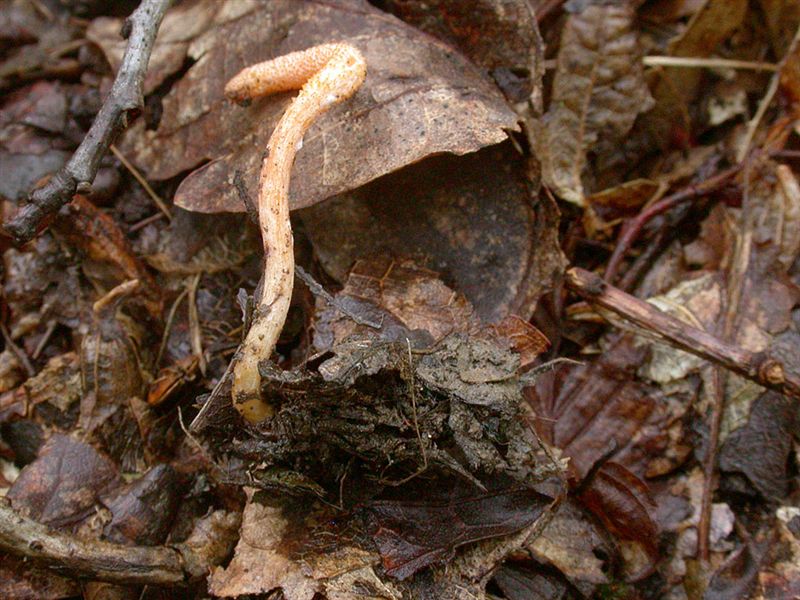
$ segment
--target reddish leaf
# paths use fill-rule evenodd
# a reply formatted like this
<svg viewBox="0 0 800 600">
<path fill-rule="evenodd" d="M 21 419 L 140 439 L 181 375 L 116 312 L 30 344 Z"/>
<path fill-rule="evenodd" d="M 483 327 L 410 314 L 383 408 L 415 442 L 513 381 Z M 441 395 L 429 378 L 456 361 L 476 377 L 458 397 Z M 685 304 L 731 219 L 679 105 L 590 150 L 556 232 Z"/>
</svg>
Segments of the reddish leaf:
<svg viewBox="0 0 800 600">
<path fill-rule="evenodd" d="M 372 536 L 379 549 L 387 574 L 398 579 L 405 579 L 429 565 L 452 556 L 457 547 L 475 541 L 509 534 L 524 528 L 539 518 L 552 499 L 529 489 L 518 488 L 474 496 L 454 498 L 446 502 L 379 501 L 371 503 L 368 507 Z"/>
<path fill-rule="evenodd" d="M 142 545 L 155 545 L 163 542 L 173 524 L 179 497 L 179 480 L 174 469 L 168 465 L 161 464 L 151 469 L 140 478 L 101 497 L 101 501 L 112 514 L 111 521 L 104 527 L 104 535 L 109 541 Z"/>
<path fill-rule="evenodd" d="M 99 453 L 89 445 L 62 434 L 55 434 L 43 447 L 38 458 L 22 471 L 7 495 L 15 509 L 24 511 L 29 517 L 41 523 L 57 527 L 76 524 L 93 512 L 98 496 L 105 490 L 116 485 L 119 479 L 116 467 L 108 457 Z"/>
<path fill-rule="evenodd" d="M 536 412 L 535 428 L 544 438 L 565 451 L 579 479 L 583 478 L 597 461 L 614 449 L 614 460 L 640 475 L 657 475 L 669 471 L 685 459 L 690 449 L 682 440 L 681 415 L 691 397 L 681 399 L 681 403 L 671 403 L 655 388 L 636 380 L 634 373 L 646 356 L 646 349 L 635 346 L 631 336 L 618 336 L 607 345 L 603 354 L 591 363 L 583 366 L 566 366 L 539 376 L 535 388 L 526 389 L 526 393 Z"/>
<path fill-rule="evenodd" d="M 609 531 L 621 539 L 635 541 L 643 547 L 652 561 L 651 569 L 658 556 L 658 527 L 650 514 L 656 506 L 645 483 L 621 465 L 613 462 L 607 462 L 598 469 L 581 495 L 581 500 L 603 523 Z M 634 581 L 648 573 L 629 574 Z"/>
<path fill-rule="evenodd" d="M 58 219 L 54 223 L 54 230 L 77 249 L 85 254 L 84 267 L 88 274 L 103 283 L 109 289 L 128 280 L 139 279 L 140 300 L 155 320 L 161 317 L 161 292 L 155 281 L 140 260 L 134 253 L 128 240 L 114 219 L 99 209 L 84 197 L 77 194 L 68 206 L 68 216 Z"/>
<path fill-rule="evenodd" d="M 566 584 L 555 575 L 530 569 L 517 568 L 503 565 L 494 576 L 494 580 L 508 600 L 560 600 L 566 592 Z"/>
</svg>

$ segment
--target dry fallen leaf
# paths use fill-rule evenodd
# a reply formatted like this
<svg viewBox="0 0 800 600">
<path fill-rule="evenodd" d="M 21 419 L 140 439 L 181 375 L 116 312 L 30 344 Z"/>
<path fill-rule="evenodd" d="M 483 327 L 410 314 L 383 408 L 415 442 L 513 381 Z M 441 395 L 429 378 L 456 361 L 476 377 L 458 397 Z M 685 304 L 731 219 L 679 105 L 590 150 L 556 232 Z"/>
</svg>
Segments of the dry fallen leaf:
<svg viewBox="0 0 800 600">
<path fill-rule="evenodd" d="M 381 554 L 384 568 L 389 576 L 403 580 L 430 565 L 450 558 L 457 547 L 480 540 L 507 535 L 523 529 L 538 519 L 553 499 L 528 489 L 515 488 L 448 499 L 437 502 L 423 500 L 413 501 L 376 501 L 367 506 L 372 536 Z"/>
<path fill-rule="evenodd" d="M 652 100 L 644 79 L 641 58 L 642 52 L 634 26 L 635 11 L 633 1 L 616 3 L 590 2 L 567 4 L 565 8 L 571 12 L 563 29 L 551 102 L 535 140 L 545 183 L 561 198 L 581 206 L 586 204 L 583 177 L 588 153 L 605 154 L 629 132 L 638 114 L 652 108 Z"/>
<path fill-rule="evenodd" d="M 202 212 L 241 211 L 245 209 L 231 181 L 236 170 L 241 170 L 252 198 L 265 144 L 289 97 L 280 95 L 259 100 L 246 108 L 235 106 L 223 98 L 224 83 L 243 67 L 265 59 L 333 40 L 350 42 L 363 52 L 369 65 L 366 82 L 350 102 L 335 108 L 308 131 L 294 167 L 290 194 L 292 209 L 308 206 L 438 152 L 464 154 L 506 139 L 506 130 L 517 130 L 516 117 L 497 88 L 459 53 L 360 0 L 341 0 L 333 3 L 280 1 L 239 5 L 234 19 L 225 7 L 238 4 L 199 0 L 184 8 L 206 24 L 186 46 L 186 55 L 195 62 L 162 100 L 163 111 L 156 129 L 150 131 L 141 121 L 127 132 L 124 151 L 151 179 L 163 180 L 196 168 L 180 185 L 174 201 L 180 206 Z M 162 32 L 165 41 L 179 34 Z M 170 57 L 173 70 L 178 62 Z"/>
<path fill-rule="evenodd" d="M 209 591 L 216 596 L 232 597 L 248 594 L 265 594 L 280 587 L 286 600 L 312 600 L 317 593 L 336 600 L 353 600 L 361 596 L 353 595 L 352 590 L 373 590 L 373 597 L 391 600 L 400 600 L 401 594 L 389 584 L 381 581 L 371 567 L 378 562 L 378 555 L 349 545 L 346 539 L 325 537 L 323 546 L 313 530 L 314 517 L 311 510 L 295 502 L 270 497 L 247 487 L 248 501 L 244 511 L 239 540 L 233 558 L 226 568 L 216 567 L 209 580 Z"/>
<path fill-rule="evenodd" d="M 374 255 L 412 256 L 420 259 L 417 263 L 440 273 L 452 289 L 465 295 L 485 323 L 496 322 L 511 313 L 526 318 L 531 315 L 540 296 L 553 285 L 563 268 L 563 255 L 558 247 L 557 210 L 550 199 L 540 197 L 532 210 L 530 186 L 525 178 L 524 163 L 516 158 L 511 145 L 503 145 L 462 157 L 440 156 L 410 167 L 300 213 L 307 233 L 325 269 L 341 282 L 357 259 Z"/>
</svg>

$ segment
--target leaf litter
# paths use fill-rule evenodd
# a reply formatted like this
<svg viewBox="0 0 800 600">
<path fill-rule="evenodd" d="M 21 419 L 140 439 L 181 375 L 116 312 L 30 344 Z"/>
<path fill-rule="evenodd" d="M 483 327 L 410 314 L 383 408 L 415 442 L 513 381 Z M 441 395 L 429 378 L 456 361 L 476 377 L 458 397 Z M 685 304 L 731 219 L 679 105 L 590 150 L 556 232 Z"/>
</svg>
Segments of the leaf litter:
<svg viewBox="0 0 800 600">
<path fill-rule="evenodd" d="M 629 318 L 633 296 L 711 339 L 717 352 L 759 358 L 774 378 L 797 382 L 800 221 L 797 37 L 800 15 L 794 2 L 535 0 L 273 2 L 188 0 L 173 6 L 162 23 L 144 83 L 145 105 L 87 187 L 22 248 L 3 238 L 0 376 L 0 505 L 85 545 L 113 542 L 133 557 L 197 549 L 177 588 L 105 581 L 92 567 L 77 571 L 35 559 L 1 539 L 0 596 L 11 598 L 276 595 L 291 598 L 790 598 L 799 591 L 798 398 L 765 388 L 700 356 L 670 346 L 655 323 Z M 260 272 L 259 232 L 250 220 L 262 150 L 290 95 L 271 96 L 242 107 L 224 101 L 223 84 L 244 65 L 334 40 L 352 43 L 367 56 L 368 76 L 363 89 L 312 127 L 294 165 L 290 194 L 298 278 L 274 360 L 261 363 L 262 392 L 278 409 L 274 419 L 246 424 L 231 405 L 229 366 L 252 316 L 252 302 L 242 290 L 256 289 Z M 121 14 L 94 3 L 14 2 L 5 3 L 0 21 L 0 154 L 3 221 L 14 219 L 27 195 L 69 159 L 105 98 L 125 50 Z M 568 265 L 607 275 L 595 290 L 564 285 Z M 609 283 L 627 292 L 613 312 L 592 303 Z"/>
</svg>

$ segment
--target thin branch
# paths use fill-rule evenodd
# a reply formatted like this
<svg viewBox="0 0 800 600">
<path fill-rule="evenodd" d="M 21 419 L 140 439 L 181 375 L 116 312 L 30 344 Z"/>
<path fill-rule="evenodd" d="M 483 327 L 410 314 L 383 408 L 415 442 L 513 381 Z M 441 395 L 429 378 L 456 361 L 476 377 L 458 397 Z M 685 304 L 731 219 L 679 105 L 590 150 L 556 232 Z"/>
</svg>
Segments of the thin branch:
<svg viewBox="0 0 800 600">
<path fill-rule="evenodd" d="M 128 116 L 143 107 L 143 84 L 147 67 L 158 29 L 171 0 L 143 0 L 139 6 L 123 24 L 121 35 L 129 40 L 122 62 L 111 90 L 89 131 L 69 161 L 43 186 L 32 193 L 28 202 L 13 220 L 4 226 L 5 231 L 12 236 L 17 244 L 22 244 L 32 239 L 44 225 L 47 217 L 53 214 L 70 201 L 75 193 L 85 193 L 89 191 L 102 159 L 109 147 L 128 124 Z"/>
<path fill-rule="evenodd" d="M 131 546 L 99 541 L 82 540 L 53 530 L 16 512 L 5 498 L 0 498 L 0 550 L 54 568 L 59 574 L 119 584 L 148 584 L 164 586 L 180 585 L 204 577 L 212 563 L 217 564 L 224 558 L 221 551 L 194 544 L 177 544 L 173 546 Z M 234 527 L 233 517 L 217 517 L 210 525 L 211 529 L 219 534 Z"/>
<path fill-rule="evenodd" d="M 114 155 L 120 162 L 131 174 L 143 188 L 166 218 L 171 222 L 172 215 L 167 205 L 161 198 L 152 188 L 144 177 L 139 171 L 119 150 L 115 145 L 111 144 L 109 148 Z"/>
<path fill-rule="evenodd" d="M 638 238 L 646 224 L 655 217 L 668 211 L 674 207 L 703 195 L 708 194 L 719 189 L 728 183 L 739 171 L 742 166 L 736 165 L 695 185 L 689 186 L 654 203 L 645 209 L 634 218 L 626 222 L 620 233 L 617 244 L 607 265 L 604 278 L 608 282 L 613 282 L 627 252 Z"/>
<path fill-rule="evenodd" d="M 779 67 L 773 63 L 717 58 L 662 56 L 647 56 L 642 59 L 644 66 L 660 66 L 684 68 L 720 68 L 763 71 L 776 71 Z"/>
<path fill-rule="evenodd" d="M 597 275 L 581 268 L 572 268 L 566 272 L 565 284 L 572 290 L 596 305 L 611 311 L 628 321 L 659 336 L 676 347 L 726 368 L 769 389 L 800 399 L 800 378 L 787 371 L 781 361 L 765 352 L 754 353 L 725 343 L 713 335 L 689 325 L 651 305 L 610 285 Z"/>
</svg>

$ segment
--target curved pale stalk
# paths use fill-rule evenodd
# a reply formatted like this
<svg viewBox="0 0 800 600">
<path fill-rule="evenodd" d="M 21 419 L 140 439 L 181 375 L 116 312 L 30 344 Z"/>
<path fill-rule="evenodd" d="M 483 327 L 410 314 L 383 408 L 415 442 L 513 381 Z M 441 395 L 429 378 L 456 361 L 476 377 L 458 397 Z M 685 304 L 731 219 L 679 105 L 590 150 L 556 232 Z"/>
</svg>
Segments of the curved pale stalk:
<svg viewBox="0 0 800 600">
<path fill-rule="evenodd" d="M 326 44 L 290 54 L 246 68 L 229 81 L 225 89 L 226 96 L 240 102 L 264 95 L 301 88 L 299 93 L 279 121 L 270 138 L 259 181 L 258 214 L 265 255 L 262 292 L 257 302 L 252 325 L 240 349 L 233 368 L 232 399 L 235 407 L 249 422 L 258 422 L 274 414 L 274 408 L 260 396 L 261 378 L 257 364 L 271 356 L 286 319 L 291 299 L 294 275 L 293 239 L 289 217 L 289 203 L 288 198 L 291 168 L 305 133 L 314 121 L 332 106 L 352 96 L 366 77 L 366 63 L 359 50 L 349 44 Z"/>
</svg>

